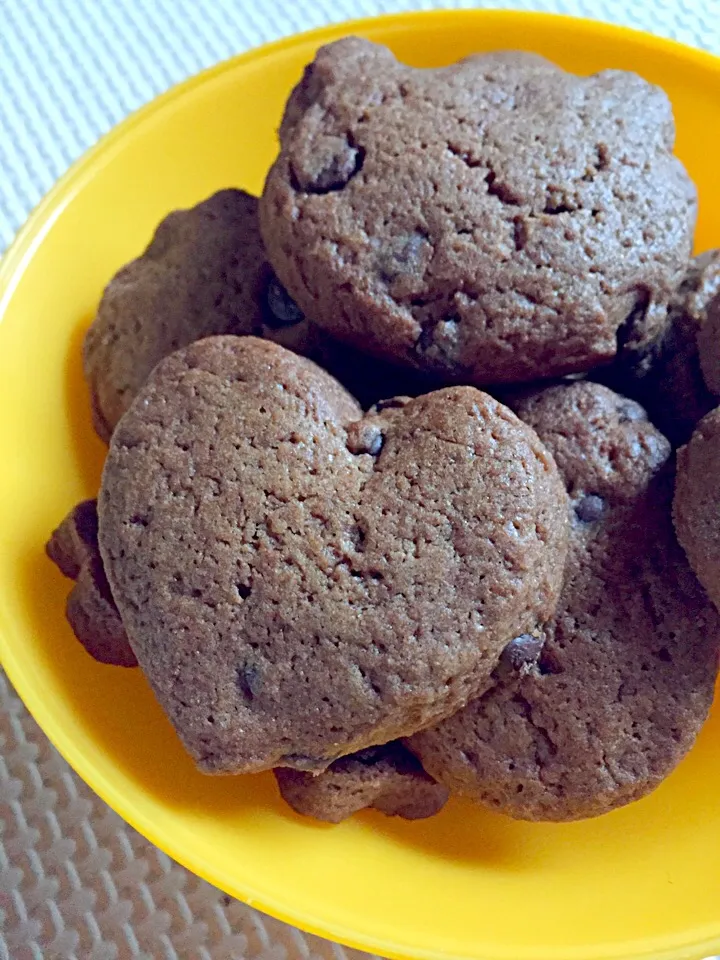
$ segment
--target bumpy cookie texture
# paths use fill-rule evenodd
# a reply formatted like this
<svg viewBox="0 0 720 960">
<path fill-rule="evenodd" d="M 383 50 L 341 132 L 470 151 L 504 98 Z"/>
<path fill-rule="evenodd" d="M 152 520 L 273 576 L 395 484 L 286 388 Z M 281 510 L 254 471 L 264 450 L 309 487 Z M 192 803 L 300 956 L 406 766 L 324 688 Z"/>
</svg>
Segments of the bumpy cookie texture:
<svg viewBox="0 0 720 960">
<path fill-rule="evenodd" d="M 262 330 L 261 300 L 267 272 L 265 252 L 259 233 L 256 198 L 240 190 L 228 189 L 217 193 L 190 209 L 174 211 L 160 223 L 146 252 L 119 271 L 106 288 L 95 319 L 86 336 L 84 348 L 84 371 L 90 390 L 96 432 L 106 440 L 155 365 L 169 353 L 207 335 L 225 333 L 248 334 Z"/>
<path fill-rule="evenodd" d="M 477 384 L 526 381 L 590 369 L 615 357 L 619 339 L 640 343 L 654 336 L 689 258 L 696 211 L 695 189 L 673 153 L 674 123 L 667 95 L 635 75 L 611 70 L 586 78 L 571 76 L 538 56 L 521 53 L 494 53 L 473 57 L 444 69 L 417 70 L 398 63 L 388 49 L 351 37 L 321 49 L 290 98 L 281 130 L 281 152 L 267 179 L 260 209 L 262 231 L 274 269 L 303 310 L 337 338 L 395 361 Z"/>
<path fill-rule="evenodd" d="M 375 808 L 388 815 L 396 815 L 408 819 L 420 819 L 434 815 L 443 807 L 449 795 L 448 789 L 428 776 L 415 756 L 398 741 L 369 748 L 334 761 L 327 770 L 317 774 L 277 767 L 274 772 L 283 799 L 298 813 L 336 823 L 365 808 Z M 536 667 L 545 643 L 539 631 L 534 634 L 523 634 L 513 639 L 503 650 L 494 676 L 525 675 Z"/>
<path fill-rule="evenodd" d="M 635 396 L 646 407 L 651 418 L 675 445 L 687 442 L 697 422 L 720 402 L 720 250 L 706 252 L 692 261 L 681 284 L 671 302 L 665 327 L 654 341 L 637 351 L 630 344 L 622 351 L 616 368 L 608 372 L 608 382 Z"/>
<path fill-rule="evenodd" d="M 68 597 L 66 608 L 67 618 L 77 638 L 89 654 L 102 663 L 128 667 L 137 666 L 137 661 L 129 644 L 106 578 L 98 549 L 98 528 L 96 500 L 88 500 L 77 505 L 54 532 L 46 546 L 47 554 L 65 576 L 76 581 Z"/>
<path fill-rule="evenodd" d="M 408 741 L 429 773 L 451 788 L 515 817 L 533 820 L 571 820 L 598 815 L 637 799 L 654 789 L 673 769 L 691 747 L 712 703 L 720 640 L 720 620 L 686 562 L 673 534 L 671 521 L 672 473 L 664 464 L 670 453 L 669 443 L 648 423 L 641 408 L 597 384 L 579 384 L 551 389 L 528 401 L 521 411 L 554 454 L 572 497 L 573 519 L 565 582 L 556 614 L 545 629 L 542 650 L 523 675 L 497 669 L 495 686 L 452 718 Z"/>
<path fill-rule="evenodd" d="M 588 511 L 587 501 L 601 501 L 607 505 L 630 503 L 646 489 L 651 479 L 669 458 L 670 450 L 667 440 L 648 419 L 641 404 L 622 396 L 601 385 L 586 381 L 555 385 L 526 398 L 518 404 L 517 411 L 522 420 L 532 426 L 552 453 L 568 490 L 576 517 Z M 585 527 L 574 527 L 575 531 L 586 531 Z"/>
<path fill-rule="evenodd" d="M 469 387 L 443 390 L 366 415 L 341 385 L 313 363 L 271 343 L 253 338 L 220 337 L 198 342 L 166 359 L 154 372 L 113 435 L 99 496 L 100 547 L 113 593 L 137 658 L 191 755 L 207 772 L 241 772 L 279 766 L 321 771 L 340 755 L 398 738 L 450 714 L 483 687 L 508 638 L 531 630 L 555 608 L 567 543 L 567 498 L 553 461 L 532 430 L 489 396 Z"/>
<path fill-rule="evenodd" d="M 678 537 L 696 574 L 716 606 L 720 609 L 720 409 L 715 409 L 701 420 L 687 445 L 678 451 L 676 486 L 673 509 L 675 526 Z"/>
<path fill-rule="evenodd" d="M 445 804 L 449 795 L 447 788 L 439 784 L 426 774 L 418 760 L 399 743 L 373 747 L 337 760 L 325 771 L 317 775 L 279 767 L 274 772 L 282 797 L 297 813 L 337 824 L 360 810 L 371 807 L 391 816 L 399 816 L 405 819 L 421 819 L 436 815 Z"/>
<path fill-rule="evenodd" d="M 259 229 L 256 198 L 240 190 L 226 189 L 190 209 L 172 212 L 160 225 L 144 254 L 121 269 L 107 286 L 96 317 L 87 334 L 84 349 L 84 368 L 91 395 L 94 425 L 105 441 L 156 364 L 175 350 L 213 334 L 255 335 L 270 339 L 298 353 L 311 357 L 343 381 L 365 406 L 382 397 L 402 393 L 418 394 L 429 389 L 426 377 L 363 355 L 337 342 L 309 321 L 283 288 L 268 265 Z"/>
</svg>

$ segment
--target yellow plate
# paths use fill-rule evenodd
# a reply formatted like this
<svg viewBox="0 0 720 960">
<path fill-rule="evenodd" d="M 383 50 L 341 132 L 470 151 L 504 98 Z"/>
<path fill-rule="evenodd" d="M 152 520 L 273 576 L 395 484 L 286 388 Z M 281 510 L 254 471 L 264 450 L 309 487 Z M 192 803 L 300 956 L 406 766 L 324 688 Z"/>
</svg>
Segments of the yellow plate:
<svg viewBox="0 0 720 960">
<path fill-rule="evenodd" d="M 178 87 L 123 123 L 66 175 L 33 215 L 0 267 L 0 456 L 0 650 L 10 678 L 43 729 L 81 776 L 133 826 L 193 871 L 255 906 L 314 932 L 392 957 L 548 960 L 633 957 L 678 958 L 720 953 L 720 716 L 716 714 L 688 761 L 653 797 L 593 822 L 562 826 L 521 824 L 457 801 L 433 821 L 410 824 L 367 812 L 334 829 L 293 816 L 277 799 L 272 776 L 213 779 L 196 774 L 138 672 L 98 666 L 80 649 L 65 623 L 63 609 L 68 584 L 43 556 L 43 542 L 71 504 L 96 492 L 104 449 L 92 433 L 79 359 L 82 336 L 106 281 L 121 264 L 142 250 L 158 220 L 172 208 L 193 204 L 219 187 L 236 184 L 257 191 L 275 150 L 275 131 L 284 98 L 318 45 L 353 31 L 389 44 L 404 61 L 423 66 L 443 64 L 478 50 L 509 46 L 537 50 L 579 73 L 610 67 L 633 69 L 665 87 L 674 101 L 678 124 L 678 151 L 699 187 L 701 202 L 698 248 L 720 243 L 720 178 L 717 174 L 720 121 L 720 60 L 651 37 L 588 22 L 519 13 L 468 11 L 399 16 L 334 27 L 257 50 Z"/>
</svg>

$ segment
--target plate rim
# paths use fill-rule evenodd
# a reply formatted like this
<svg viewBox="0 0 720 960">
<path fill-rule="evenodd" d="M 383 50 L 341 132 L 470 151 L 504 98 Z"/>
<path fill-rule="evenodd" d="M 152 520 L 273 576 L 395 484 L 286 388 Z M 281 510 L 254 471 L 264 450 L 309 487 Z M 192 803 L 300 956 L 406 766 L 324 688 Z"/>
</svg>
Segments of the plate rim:
<svg viewBox="0 0 720 960">
<path fill-rule="evenodd" d="M 33 208 L 0 259 L 0 337 L 4 315 L 28 263 L 59 216 L 84 185 L 88 173 L 112 154 L 130 133 L 178 99 L 228 71 L 257 62 L 293 47 L 308 44 L 318 45 L 351 33 L 363 35 L 398 27 L 414 30 L 418 20 L 456 20 L 459 26 L 466 19 L 522 20 L 530 29 L 533 23 L 552 21 L 571 24 L 585 36 L 619 38 L 666 55 L 671 54 L 702 69 L 720 73 L 720 56 L 692 46 L 631 27 L 557 13 L 508 9 L 457 8 L 399 12 L 336 22 L 281 38 L 230 57 L 184 79 L 128 114 L 78 157 Z M 54 724 L 49 734 L 43 722 L 49 718 L 42 699 L 25 680 L 22 658 L 16 656 L 0 609 L 0 661 L 17 695 L 45 735 L 77 775 L 129 825 L 195 875 L 224 890 L 226 879 L 202 857 L 185 858 L 179 844 L 135 808 L 128 817 L 128 806 L 102 772 L 84 761 L 84 753 Z M 251 882 L 232 882 L 232 895 L 244 903 L 301 930 L 353 948 L 401 960 L 467 960 L 467 954 L 416 949 L 326 920 L 316 912 L 299 914 L 290 903 L 254 889 Z M 667 936 L 660 943 L 651 939 L 639 940 L 632 960 L 677 960 L 720 953 L 720 917 L 712 932 L 702 939 L 675 936 L 670 946 Z M 572 947 L 562 949 L 532 948 L 534 960 L 612 960 L 628 956 L 626 944 L 611 951 Z M 514 960 L 515 953 L 504 952 L 485 955 L 485 960 Z"/>
</svg>

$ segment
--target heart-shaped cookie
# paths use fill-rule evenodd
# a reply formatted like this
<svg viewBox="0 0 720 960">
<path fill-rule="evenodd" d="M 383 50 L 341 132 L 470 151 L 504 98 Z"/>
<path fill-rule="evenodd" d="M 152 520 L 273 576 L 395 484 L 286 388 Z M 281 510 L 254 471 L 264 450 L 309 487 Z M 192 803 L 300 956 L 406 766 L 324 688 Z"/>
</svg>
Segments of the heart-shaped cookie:
<svg viewBox="0 0 720 960">
<path fill-rule="evenodd" d="M 472 387 L 458 387 L 388 404 L 366 416 L 357 403 L 327 372 L 277 345 L 254 338 L 215 337 L 180 350 L 158 366 L 114 432 L 99 496 L 99 543 L 110 585 L 135 655 L 190 753 L 205 772 L 244 772 L 282 766 L 320 770 L 341 755 L 406 735 L 452 713 L 483 687 L 508 639 L 534 628 L 553 612 L 567 547 L 567 497 L 553 460 L 532 430 L 501 404 Z"/>
</svg>

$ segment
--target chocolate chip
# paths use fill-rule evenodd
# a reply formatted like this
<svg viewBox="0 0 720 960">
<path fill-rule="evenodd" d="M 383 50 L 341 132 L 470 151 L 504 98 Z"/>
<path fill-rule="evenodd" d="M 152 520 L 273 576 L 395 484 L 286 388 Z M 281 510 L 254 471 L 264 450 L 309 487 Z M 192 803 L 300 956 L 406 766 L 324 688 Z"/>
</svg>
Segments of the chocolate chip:
<svg viewBox="0 0 720 960">
<path fill-rule="evenodd" d="M 273 276 L 269 281 L 266 292 L 267 312 L 265 316 L 265 324 L 272 329 L 277 329 L 296 325 L 304 320 L 304 315 L 281 284 L 277 278 Z"/>
<path fill-rule="evenodd" d="M 564 672 L 564 668 L 557 650 L 546 644 L 543 648 L 537 666 L 538 673 L 543 676 L 550 676 L 560 674 Z"/>
<path fill-rule="evenodd" d="M 380 276 L 387 282 L 392 282 L 400 275 L 415 272 L 421 264 L 424 250 L 429 248 L 428 239 L 426 235 L 420 232 L 415 232 L 411 234 L 396 237 L 389 241 L 378 257 L 377 263 Z"/>
<path fill-rule="evenodd" d="M 259 669 L 256 665 L 249 663 L 240 664 L 236 669 L 236 681 L 239 689 L 246 701 L 252 701 L 259 693 L 262 685 L 262 681 Z"/>
<path fill-rule="evenodd" d="M 603 498 L 597 495 L 591 494 L 583 497 L 575 507 L 575 512 L 578 519 L 584 523 L 593 523 L 599 521 L 603 516 L 605 505 Z"/>
<path fill-rule="evenodd" d="M 544 639 L 530 634 L 524 634 L 515 638 L 508 643 L 501 654 L 501 663 L 517 671 L 526 672 L 538 663 L 544 644 Z"/>
<path fill-rule="evenodd" d="M 378 424 L 367 421 L 358 421 L 350 425 L 347 432 L 347 446 L 349 451 L 354 454 L 369 454 L 376 457 L 380 452 L 384 442 L 384 436 Z"/>
<path fill-rule="evenodd" d="M 415 345 L 417 352 L 422 353 L 426 352 L 433 346 L 435 331 L 437 323 L 433 322 L 423 327 Z"/>
<path fill-rule="evenodd" d="M 410 398 L 405 396 L 398 396 L 377 401 L 374 406 L 373 410 L 378 413 L 388 409 L 402 408 L 408 404 Z"/>
<path fill-rule="evenodd" d="M 243 601 L 249 598 L 252 592 L 252 588 L 250 584 L 239 582 L 235 584 L 238 595 L 238 598 Z"/>
<path fill-rule="evenodd" d="M 308 193 L 322 194 L 342 189 L 362 168 L 365 156 L 364 149 L 353 144 L 348 136 L 339 136 L 329 135 L 318 138 L 306 146 L 307 150 L 297 156 L 292 165 L 291 173 L 296 190 Z"/>
<path fill-rule="evenodd" d="M 617 353 L 621 354 L 626 347 L 632 348 L 642 343 L 645 336 L 645 323 L 650 306 L 650 293 L 644 289 L 639 289 L 636 295 L 636 302 L 618 329 L 616 334 L 617 346 Z"/>
</svg>

